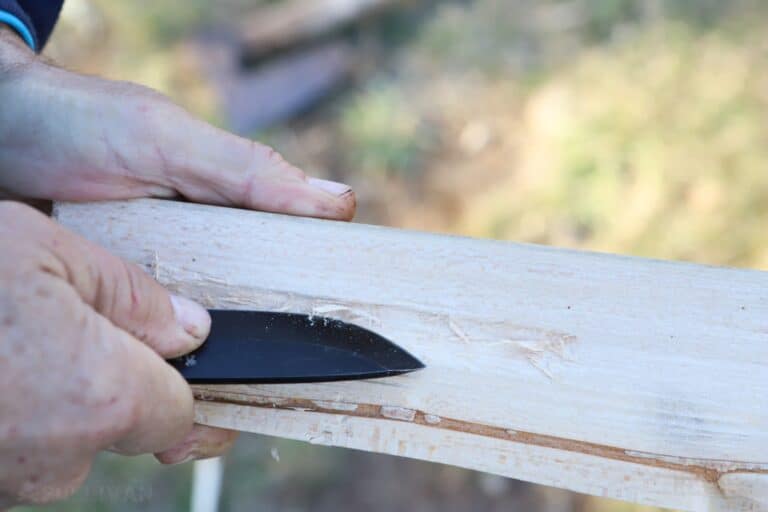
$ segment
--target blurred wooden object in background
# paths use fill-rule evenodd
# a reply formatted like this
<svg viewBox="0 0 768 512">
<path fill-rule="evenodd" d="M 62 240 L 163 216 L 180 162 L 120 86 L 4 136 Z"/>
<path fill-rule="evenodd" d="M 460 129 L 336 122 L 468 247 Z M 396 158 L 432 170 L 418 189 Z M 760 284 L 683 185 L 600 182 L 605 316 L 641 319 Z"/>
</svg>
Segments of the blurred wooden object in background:
<svg viewBox="0 0 768 512">
<path fill-rule="evenodd" d="M 402 2 L 402 0 L 314 0 L 310 2 L 303 0 L 292 0 L 258 8 L 239 24 L 239 32 L 245 54 L 256 58 L 287 47 L 316 38 L 350 23 Z"/>
<path fill-rule="evenodd" d="M 354 62 L 354 53 L 350 45 L 344 41 L 337 39 L 276 56 L 264 62 L 254 69 L 239 66 L 238 56 L 232 41 L 214 36 L 196 38 L 190 45 L 199 62 L 198 66 L 216 93 L 221 110 L 231 131 L 246 136 L 293 118 L 315 106 L 342 85 L 349 78 Z"/>
</svg>

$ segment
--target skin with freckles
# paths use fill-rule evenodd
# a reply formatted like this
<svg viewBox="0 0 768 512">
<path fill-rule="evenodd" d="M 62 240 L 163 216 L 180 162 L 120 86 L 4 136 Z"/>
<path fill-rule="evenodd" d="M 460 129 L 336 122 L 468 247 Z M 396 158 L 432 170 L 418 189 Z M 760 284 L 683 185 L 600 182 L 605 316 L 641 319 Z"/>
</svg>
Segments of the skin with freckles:
<svg viewBox="0 0 768 512">
<path fill-rule="evenodd" d="M 109 449 L 128 454 L 163 451 L 183 443 L 192 430 L 193 400 L 188 384 L 163 359 L 188 352 L 199 346 L 207 335 L 211 322 L 206 310 L 193 302 L 172 296 L 136 266 L 130 265 L 71 233 L 30 207 L 8 201 L 0 203 L 0 281 L 0 420 L 0 507 L 20 502 L 42 502 L 67 496 L 86 477 L 92 457 L 100 450 Z"/>
<path fill-rule="evenodd" d="M 41 503 L 64 499 L 84 481 L 95 453 L 107 449 L 127 454 L 154 453 L 163 464 L 221 455 L 234 443 L 236 432 L 193 424 L 192 395 L 189 386 L 163 359 L 191 351 L 205 339 L 211 322 L 206 311 L 190 301 L 170 294 L 140 270 L 66 230 L 30 208 L 10 201 L 0 202 L 0 372 L 0 508 L 19 503 Z M 60 69 L 34 55 L 11 29 L 0 24 L 0 196 L 23 199 L 91 200 L 181 196 L 199 202 L 348 221 L 354 215 L 355 197 L 347 185 L 308 177 L 268 147 L 224 132 L 199 120 L 154 91 L 134 84 L 113 82 Z"/>
</svg>

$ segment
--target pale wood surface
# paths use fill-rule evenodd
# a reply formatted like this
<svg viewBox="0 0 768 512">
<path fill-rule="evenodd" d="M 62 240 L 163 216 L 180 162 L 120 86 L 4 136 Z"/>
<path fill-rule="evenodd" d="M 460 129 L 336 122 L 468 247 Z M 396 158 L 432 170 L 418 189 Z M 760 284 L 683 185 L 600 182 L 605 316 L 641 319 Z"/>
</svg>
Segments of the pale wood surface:
<svg viewBox="0 0 768 512">
<path fill-rule="evenodd" d="M 420 233 L 155 200 L 129 202 L 57 205 L 54 213 L 63 224 L 142 266 L 170 289 L 196 299 L 210 307 L 272 309 L 327 315 L 368 326 L 409 350 L 427 364 L 427 369 L 405 376 L 371 381 L 306 385 L 240 386 L 197 386 L 199 422 L 330 445 L 394 454 L 466 467 L 591 494 L 687 510 L 768 510 L 768 273 L 693 265 Z"/>
</svg>

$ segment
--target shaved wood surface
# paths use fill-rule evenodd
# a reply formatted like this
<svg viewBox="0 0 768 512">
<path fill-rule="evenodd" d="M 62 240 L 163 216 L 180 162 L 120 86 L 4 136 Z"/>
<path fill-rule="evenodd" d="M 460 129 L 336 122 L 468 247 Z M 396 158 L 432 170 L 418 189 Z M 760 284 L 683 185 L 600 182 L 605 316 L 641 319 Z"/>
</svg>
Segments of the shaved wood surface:
<svg viewBox="0 0 768 512">
<path fill-rule="evenodd" d="M 427 364 L 426 370 L 388 379 L 306 385 L 196 386 L 197 418 L 201 423 L 331 445 L 392 454 L 465 467 L 590 494 L 685 510 L 768 511 L 768 273 L 685 264 L 437 235 L 156 200 L 130 202 L 56 205 L 55 215 L 61 223 L 143 267 L 168 288 L 212 307 L 280 310 L 336 317 L 369 327 L 404 347 Z"/>
</svg>

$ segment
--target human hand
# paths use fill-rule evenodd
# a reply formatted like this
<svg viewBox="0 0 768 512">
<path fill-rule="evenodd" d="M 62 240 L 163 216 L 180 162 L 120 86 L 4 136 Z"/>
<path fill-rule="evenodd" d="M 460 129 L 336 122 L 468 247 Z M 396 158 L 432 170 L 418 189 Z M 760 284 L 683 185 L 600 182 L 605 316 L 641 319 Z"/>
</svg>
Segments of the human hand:
<svg viewBox="0 0 768 512">
<path fill-rule="evenodd" d="M 195 201 L 348 221 L 354 214 L 355 196 L 346 185 L 306 177 L 302 171 L 288 164 L 270 148 L 232 135 L 198 120 L 154 91 L 129 83 L 119 83 L 81 75 L 57 68 L 34 56 L 13 32 L 0 26 L 0 97 L 4 100 L 0 113 L 0 198 L 3 190 L 19 197 L 64 200 L 92 200 L 174 196 L 178 194 Z M 234 442 L 236 434 L 231 431 L 197 425 L 181 443 L 157 455 L 160 462 L 169 463 L 220 454 Z"/>
<path fill-rule="evenodd" d="M 0 209 L 0 331 L 0 508 L 20 503 L 50 502 L 68 496 L 84 481 L 95 453 L 107 449 L 129 454 L 164 451 L 182 442 L 193 428 L 193 396 L 190 388 L 180 374 L 163 360 L 195 350 L 209 333 L 210 317 L 202 307 L 186 299 L 172 296 L 138 267 L 126 263 L 101 248 L 73 234 L 35 210 L 19 203 L 2 201 Z"/>
<path fill-rule="evenodd" d="M 132 83 L 115 82 L 77 74 L 54 66 L 34 56 L 12 31 L 0 29 L 0 97 L 4 104 L 0 112 L 0 188 L 21 197 L 63 200 L 93 200 L 181 196 L 197 202 L 243 207 L 273 212 L 346 220 L 354 215 L 355 199 L 349 187 L 340 183 L 310 178 L 268 147 L 223 131 L 197 119 L 155 91 Z"/>
</svg>

